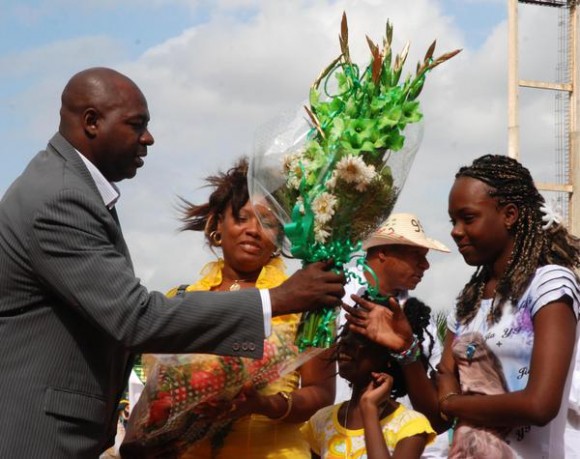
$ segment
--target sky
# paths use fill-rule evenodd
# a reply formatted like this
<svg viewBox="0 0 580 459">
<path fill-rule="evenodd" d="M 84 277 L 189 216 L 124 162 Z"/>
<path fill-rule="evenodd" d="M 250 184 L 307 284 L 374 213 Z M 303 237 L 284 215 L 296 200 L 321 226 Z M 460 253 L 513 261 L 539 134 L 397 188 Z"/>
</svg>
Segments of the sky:
<svg viewBox="0 0 580 459">
<path fill-rule="evenodd" d="M 399 51 L 407 40 L 412 45 L 405 73 L 411 72 L 432 41 L 437 38 L 436 55 L 461 47 L 462 53 L 430 73 L 420 99 L 424 116 L 424 138 L 394 211 L 417 213 L 428 235 L 444 242 L 452 249 L 450 254 L 430 253 L 431 267 L 415 294 L 437 310 L 448 310 L 474 269 L 465 265 L 450 236 L 447 196 L 457 169 L 486 153 L 506 154 L 507 147 L 507 2 L 503 0 L 152 0 L 83 0 L 0 0 L 0 136 L 4 141 L 0 154 L 0 196 L 58 128 L 59 97 L 68 79 L 78 71 L 95 66 L 113 67 L 135 80 L 147 97 L 152 118 L 149 128 L 156 140 L 135 180 L 119 182 L 122 195 L 118 208 L 125 237 L 131 251 L 136 272 L 148 288 L 165 291 L 174 286 L 195 281 L 202 266 L 215 257 L 205 245 L 200 234 L 179 232 L 178 196 L 200 204 L 209 196 L 202 178 L 230 167 L 240 155 L 252 156 L 255 135 L 267 122 L 304 104 L 312 81 L 340 52 L 338 37 L 342 12 L 347 12 L 352 59 L 364 67 L 369 61 L 365 35 L 380 43 L 387 19 L 394 23 L 394 48 Z M 539 182 L 555 180 L 554 95 L 531 90 L 520 90 L 522 160 Z M 553 81 L 557 71 L 558 9 L 526 5 L 520 7 L 521 78 Z M 289 261 L 290 271 L 298 265 Z"/>
</svg>

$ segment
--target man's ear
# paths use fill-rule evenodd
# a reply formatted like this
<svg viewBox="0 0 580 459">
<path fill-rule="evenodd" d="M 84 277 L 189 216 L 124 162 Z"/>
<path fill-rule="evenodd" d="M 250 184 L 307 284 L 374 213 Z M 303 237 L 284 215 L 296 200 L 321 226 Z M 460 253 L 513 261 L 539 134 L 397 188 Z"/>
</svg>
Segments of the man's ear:
<svg viewBox="0 0 580 459">
<path fill-rule="evenodd" d="M 389 254 L 389 248 L 388 250 L 387 246 L 382 246 L 377 249 L 377 254 L 380 261 L 385 261 L 387 258 Z"/>
<path fill-rule="evenodd" d="M 504 216 L 504 220 L 506 228 L 509 232 L 515 225 L 519 217 L 519 208 L 514 203 L 510 203 L 506 205 L 502 209 Z"/>
<path fill-rule="evenodd" d="M 85 132 L 90 138 L 94 138 L 97 132 L 99 119 L 99 112 L 94 108 L 91 107 L 86 109 L 83 113 L 83 128 Z"/>
</svg>

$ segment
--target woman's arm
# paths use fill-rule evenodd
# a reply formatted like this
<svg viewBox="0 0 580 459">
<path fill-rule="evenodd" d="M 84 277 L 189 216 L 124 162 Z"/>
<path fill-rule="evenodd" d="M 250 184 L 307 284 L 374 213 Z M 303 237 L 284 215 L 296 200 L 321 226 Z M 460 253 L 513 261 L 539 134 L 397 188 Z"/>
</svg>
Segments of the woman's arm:
<svg viewBox="0 0 580 459">
<path fill-rule="evenodd" d="M 524 425 L 546 425 L 556 416 L 560 408 L 566 379 L 574 349 L 577 321 L 571 307 L 572 301 L 565 297 L 560 300 L 547 304 L 538 311 L 533 318 L 534 340 L 528 383 L 524 389 L 500 395 L 480 396 L 460 395 L 447 398 L 441 405 L 441 410 L 449 417 L 456 417 L 476 425 L 510 427 Z"/>
<path fill-rule="evenodd" d="M 321 408 L 333 404 L 335 396 L 336 386 L 336 364 L 332 356 L 332 350 L 329 349 L 323 352 L 300 367 L 301 387 L 292 393 L 293 405 L 292 411 L 286 419 L 287 422 L 302 422 L 306 421 Z"/>
<path fill-rule="evenodd" d="M 241 416 L 253 413 L 262 414 L 275 420 L 279 419 L 284 422 L 295 423 L 306 421 L 321 408 L 332 404 L 335 396 L 336 363 L 331 357 L 331 350 L 327 350 L 308 361 L 300 367 L 301 387 L 287 395 L 288 399 L 278 394 L 263 396 L 254 391 L 246 392 L 247 400 L 235 402 L 236 408 L 236 416 Z"/>
<path fill-rule="evenodd" d="M 460 393 L 459 384 L 456 374 L 456 367 L 452 352 L 452 344 L 455 337 L 454 333 L 448 330 L 445 338 L 443 351 L 441 360 L 438 366 L 439 372 L 439 378 L 437 383 L 428 377 L 427 371 L 420 360 L 402 367 L 408 394 L 414 409 L 422 413 L 427 417 L 433 428 L 438 434 L 445 431 L 450 427 L 451 422 L 442 418 L 440 414 L 439 399 L 451 393 Z"/>
</svg>

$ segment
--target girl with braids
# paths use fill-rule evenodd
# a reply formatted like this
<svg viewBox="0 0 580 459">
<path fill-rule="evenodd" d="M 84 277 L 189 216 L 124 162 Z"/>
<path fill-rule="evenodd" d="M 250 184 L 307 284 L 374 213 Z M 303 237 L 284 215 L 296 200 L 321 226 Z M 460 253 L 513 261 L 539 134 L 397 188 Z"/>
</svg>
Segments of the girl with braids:
<svg viewBox="0 0 580 459">
<path fill-rule="evenodd" d="M 425 413 L 438 430 L 457 422 L 450 457 L 472 457 L 564 458 L 563 437 L 571 374 L 570 366 L 575 350 L 580 292 L 576 271 L 580 266 L 580 242 L 551 216 L 527 169 L 515 160 L 504 156 L 486 155 L 459 170 L 449 196 L 449 213 L 453 227 L 451 234 L 466 262 L 477 269 L 458 297 L 455 312 L 448 318 L 448 329 L 436 387 L 430 384 L 422 365 L 411 363 L 403 368 L 411 399 L 415 407 Z M 410 325 L 396 302 L 391 302 L 391 312 L 358 297 L 363 309 L 345 306 L 352 329 L 393 350 L 408 353 L 409 343 L 414 343 Z"/>
<path fill-rule="evenodd" d="M 425 416 L 418 412 L 409 409 L 395 400 L 406 395 L 405 380 L 398 362 L 382 347 L 362 336 L 350 331 L 347 327 L 342 330 L 335 348 L 335 357 L 338 361 L 339 375 L 351 383 L 353 388 L 352 397 L 346 401 L 320 409 L 301 430 L 312 448 L 312 458 L 332 459 L 351 458 L 386 458 L 419 459 L 427 443 L 432 442 L 436 435 Z M 415 324 L 418 330 L 421 326 L 420 321 Z"/>
</svg>

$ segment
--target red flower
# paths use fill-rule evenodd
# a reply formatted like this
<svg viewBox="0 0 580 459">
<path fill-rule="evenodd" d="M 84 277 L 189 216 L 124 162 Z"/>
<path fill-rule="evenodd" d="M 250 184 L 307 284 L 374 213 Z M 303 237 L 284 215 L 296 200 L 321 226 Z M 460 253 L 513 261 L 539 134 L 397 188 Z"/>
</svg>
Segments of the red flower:
<svg viewBox="0 0 580 459">
<path fill-rule="evenodd" d="M 204 395 L 209 394 L 213 395 L 218 394 L 225 388 L 226 377 L 223 371 L 210 371 L 200 370 L 192 373 L 190 380 L 190 386 L 195 393 L 203 397 Z"/>
<path fill-rule="evenodd" d="M 165 392 L 159 392 L 156 399 L 152 400 L 149 407 L 149 425 L 164 425 L 169 417 L 172 405 L 172 401 L 169 393 Z"/>
</svg>

